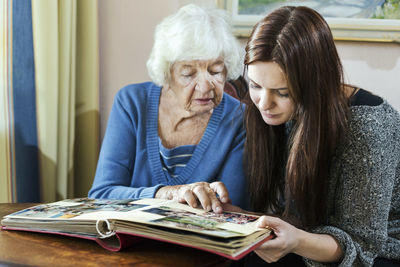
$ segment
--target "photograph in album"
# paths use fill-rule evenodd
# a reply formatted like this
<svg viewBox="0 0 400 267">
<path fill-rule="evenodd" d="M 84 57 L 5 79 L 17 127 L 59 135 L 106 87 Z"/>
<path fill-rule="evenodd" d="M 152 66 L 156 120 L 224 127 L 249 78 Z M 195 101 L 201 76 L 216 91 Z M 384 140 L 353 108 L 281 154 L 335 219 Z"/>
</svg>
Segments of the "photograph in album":
<svg viewBox="0 0 400 267">
<path fill-rule="evenodd" d="M 40 232 L 64 235 L 93 240 L 105 248 L 114 251 L 118 251 L 137 242 L 142 238 L 146 238 L 190 247 L 211 252 L 232 259 L 239 259 L 255 249 L 260 245 L 273 237 L 271 230 L 255 227 L 258 216 L 250 214 L 231 212 L 224 212 L 220 214 L 191 207 L 171 200 L 157 199 L 120 199 L 122 200 L 79 198 L 75 199 L 68 199 L 51 203 L 38 205 L 4 216 L 1 222 L 2 230 L 14 230 Z"/>
</svg>

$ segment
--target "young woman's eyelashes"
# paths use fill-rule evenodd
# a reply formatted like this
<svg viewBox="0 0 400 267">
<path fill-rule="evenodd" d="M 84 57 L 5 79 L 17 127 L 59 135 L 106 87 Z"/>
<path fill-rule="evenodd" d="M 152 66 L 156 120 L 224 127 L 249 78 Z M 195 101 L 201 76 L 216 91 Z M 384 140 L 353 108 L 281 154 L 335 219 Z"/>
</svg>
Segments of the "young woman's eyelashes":
<svg viewBox="0 0 400 267">
<path fill-rule="evenodd" d="M 251 81 L 249 83 L 249 88 L 252 89 L 261 89 L 262 87 L 255 83 Z"/>
<path fill-rule="evenodd" d="M 287 98 L 288 96 L 289 98 L 289 94 L 287 89 L 281 89 L 279 90 L 275 90 L 278 95 L 278 96 Z"/>
<path fill-rule="evenodd" d="M 283 89 L 270 89 L 268 90 L 273 90 L 279 97 L 283 97 L 285 98 L 289 97 L 289 94 L 287 89 L 285 88 L 281 88 Z M 254 90 L 258 90 L 263 88 L 259 85 L 255 83 L 250 81 L 249 84 L 249 88 Z"/>
</svg>

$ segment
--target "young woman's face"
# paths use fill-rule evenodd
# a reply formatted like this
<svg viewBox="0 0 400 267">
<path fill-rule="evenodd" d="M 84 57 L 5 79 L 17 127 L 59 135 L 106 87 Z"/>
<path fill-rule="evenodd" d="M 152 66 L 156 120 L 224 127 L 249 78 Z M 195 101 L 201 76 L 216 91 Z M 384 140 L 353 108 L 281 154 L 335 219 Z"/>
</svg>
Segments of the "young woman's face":
<svg viewBox="0 0 400 267">
<path fill-rule="evenodd" d="M 259 110 L 265 123 L 272 125 L 280 125 L 290 120 L 294 111 L 294 105 L 289 95 L 287 83 L 283 72 L 277 63 L 273 62 L 264 62 L 258 61 L 248 65 L 249 90 L 250 98 Z"/>
<path fill-rule="evenodd" d="M 199 114 L 212 111 L 221 102 L 223 95 L 223 91 L 226 79 L 226 68 L 222 59 L 213 59 L 211 60 L 204 60 L 182 61 L 174 63 L 171 69 L 171 81 L 169 85 L 177 97 L 179 102 L 185 110 L 195 114 Z"/>
</svg>

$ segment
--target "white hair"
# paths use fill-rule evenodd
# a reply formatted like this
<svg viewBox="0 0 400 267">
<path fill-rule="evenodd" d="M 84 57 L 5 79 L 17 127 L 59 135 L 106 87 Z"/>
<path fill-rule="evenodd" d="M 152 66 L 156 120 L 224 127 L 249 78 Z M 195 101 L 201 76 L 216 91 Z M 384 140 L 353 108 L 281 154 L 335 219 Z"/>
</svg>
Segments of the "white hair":
<svg viewBox="0 0 400 267">
<path fill-rule="evenodd" d="M 242 58 L 240 45 L 232 33 L 232 29 L 229 22 L 229 15 L 224 11 L 219 9 L 205 8 L 200 7 L 193 4 L 189 4 L 179 9 L 178 12 L 166 18 L 156 27 L 154 44 L 149 58 L 147 62 L 147 67 L 150 78 L 157 84 L 161 86 L 167 84 L 170 78 L 170 69 L 173 63 L 181 61 L 200 60 L 208 60 L 222 57 L 227 71 L 227 79 L 236 79 L 240 74 L 242 69 L 241 60 Z"/>
</svg>

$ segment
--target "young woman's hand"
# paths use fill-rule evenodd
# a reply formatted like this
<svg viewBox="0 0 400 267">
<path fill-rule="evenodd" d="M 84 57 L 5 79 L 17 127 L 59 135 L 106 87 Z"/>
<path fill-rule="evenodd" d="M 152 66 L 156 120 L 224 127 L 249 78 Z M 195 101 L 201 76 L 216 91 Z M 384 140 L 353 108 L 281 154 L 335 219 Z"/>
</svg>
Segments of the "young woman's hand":
<svg viewBox="0 0 400 267">
<path fill-rule="evenodd" d="M 261 216 L 258 221 L 258 226 L 264 228 L 269 227 L 274 231 L 276 238 L 269 240 L 260 246 L 255 252 L 263 259 L 269 263 L 277 261 L 289 253 L 294 253 L 303 257 L 319 262 L 331 263 L 332 262 L 339 262 L 343 257 L 343 251 L 338 241 L 333 236 L 326 234 L 318 234 L 309 232 L 299 229 L 288 223 L 278 218 L 269 216 Z"/>
<path fill-rule="evenodd" d="M 269 216 L 263 216 L 259 218 L 257 226 L 263 228 L 271 228 L 274 232 L 276 237 L 268 241 L 263 244 L 256 250 L 255 249 L 256 254 L 264 260 L 269 263 L 275 262 L 289 253 L 294 253 L 299 243 L 300 238 L 301 230 L 282 220 L 278 218 Z"/>
<path fill-rule="evenodd" d="M 181 203 L 186 203 L 195 208 L 200 204 L 205 210 L 209 211 L 213 211 L 217 213 L 223 212 L 222 203 L 230 203 L 229 195 L 228 191 L 225 186 L 222 182 L 215 182 L 211 183 L 203 182 L 196 182 L 198 183 L 186 184 L 185 185 L 167 186 L 161 187 L 156 193 L 155 198 L 173 199 L 178 201 Z"/>
</svg>

